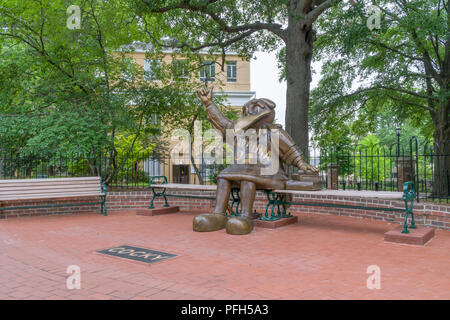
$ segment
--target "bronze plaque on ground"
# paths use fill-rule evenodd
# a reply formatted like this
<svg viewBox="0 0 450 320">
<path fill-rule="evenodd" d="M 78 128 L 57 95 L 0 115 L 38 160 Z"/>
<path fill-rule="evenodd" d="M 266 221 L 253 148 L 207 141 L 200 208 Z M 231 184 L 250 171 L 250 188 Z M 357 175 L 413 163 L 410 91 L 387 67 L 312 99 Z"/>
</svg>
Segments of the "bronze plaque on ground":
<svg viewBox="0 0 450 320">
<path fill-rule="evenodd" d="M 98 251 L 96 252 L 100 253 L 122 258 L 148 263 L 151 263 L 163 260 L 177 256 L 177 255 L 159 251 L 125 245 L 120 246 Z"/>
</svg>

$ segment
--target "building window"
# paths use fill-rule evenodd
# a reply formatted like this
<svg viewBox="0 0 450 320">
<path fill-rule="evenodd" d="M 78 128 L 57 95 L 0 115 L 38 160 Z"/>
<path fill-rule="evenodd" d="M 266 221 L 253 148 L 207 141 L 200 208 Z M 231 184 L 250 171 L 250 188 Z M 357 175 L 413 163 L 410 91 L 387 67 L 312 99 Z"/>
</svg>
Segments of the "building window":
<svg viewBox="0 0 450 320">
<path fill-rule="evenodd" d="M 122 68 L 122 79 L 126 81 L 132 81 L 133 79 L 133 59 L 131 58 L 124 58 Z"/>
<path fill-rule="evenodd" d="M 213 61 L 205 61 L 203 64 L 203 65 L 200 70 L 200 81 L 204 82 L 211 81 L 215 81 L 215 62 Z"/>
<path fill-rule="evenodd" d="M 152 59 L 148 60 L 146 59 L 144 62 L 144 77 L 146 81 L 150 81 L 159 80 L 161 79 L 161 60 Z"/>
<path fill-rule="evenodd" d="M 188 80 L 189 78 L 189 74 L 188 63 L 184 60 L 174 60 L 172 63 L 172 70 L 173 78 L 176 80 Z"/>
<path fill-rule="evenodd" d="M 153 125 L 158 126 L 162 123 L 161 122 L 160 118 L 157 113 L 152 113 L 150 116 L 150 124 Z"/>
<path fill-rule="evenodd" d="M 235 61 L 228 61 L 227 64 L 227 81 L 230 82 L 237 82 L 237 62 Z"/>
<path fill-rule="evenodd" d="M 200 167 L 200 171 L 202 178 L 203 182 L 213 182 L 214 178 L 216 178 L 217 174 L 217 166 L 214 164 L 207 164 L 204 162 L 202 163 Z"/>
<path fill-rule="evenodd" d="M 161 164 L 158 160 L 154 159 L 147 159 L 144 164 L 144 170 L 148 175 L 149 176 L 160 176 L 161 174 Z"/>
</svg>

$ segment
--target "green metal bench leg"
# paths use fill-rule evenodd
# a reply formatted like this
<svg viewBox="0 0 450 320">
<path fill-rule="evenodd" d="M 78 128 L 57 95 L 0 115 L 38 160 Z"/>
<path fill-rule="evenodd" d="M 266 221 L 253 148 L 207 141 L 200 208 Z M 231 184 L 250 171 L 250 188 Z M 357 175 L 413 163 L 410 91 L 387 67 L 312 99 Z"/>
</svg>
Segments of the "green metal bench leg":
<svg viewBox="0 0 450 320">
<path fill-rule="evenodd" d="M 265 190 L 264 192 L 266 193 L 268 201 L 265 212 L 264 217 L 262 214 L 259 218 L 259 220 L 269 221 L 273 221 L 278 220 L 281 218 L 277 215 L 275 215 L 275 208 L 276 206 L 279 210 L 279 203 L 277 199 L 278 195 L 274 192 Z M 268 213 L 270 206 L 271 208 L 271 214 L 269 218 Z"/>
<path fill-rule="evenodd" d="M 101 183 L 101 188 L 103 194 L 105 194 L 100 197 L 102 197 L 101 212 L 105 216 L 107 216 L 107 208 L 106 204 L 107 190 L 107 186 L 105 184 Z"/>
<path fill-rule="evenodd" d="M 403 230 L 400 232 L 405 234 L 409 233 L 407 222 L 408 222 L 408 210 L 406 210 L 405 214 L 405 218 L 403 226 Z"/>
<path fill-rule="evenodd" d="M 271 220 L 275 220 L 278 218 L 275 215 L 275 207 L 278 207 L 279 205 L 279 204 L 277 200 L 277 196 L 275 194 L 275 199 L 271 209 L 271 214 L 270 218 Z"/>
<path fill-rule="evenodd" d="M 240 202 L 240 198 L 239 189 L 237 189 L 236 192 L 237 198 L 238 198 L 236 203 L 235 216 L 239 216 L 239 210 Z"/>
<path fill-rule="evenodd" d="M 106 201 L 103 201 L 102 206 L 101 204 L 102 208 L 101 209 L 104 216 L 107 216 L 107 208 Z"/>
<path fill-rule="evenodd" d="M 412 210 L 411 211 L 411 224 L 409 228 L 412 229 L 417 229 L 416 225 L 415 224 L 414 214 Z"/>
<path fill-rule="evenodd" d="M 264 191 L 266 194 L 268 202 L 266 206 L 265 213 L 264 215 L 261 215 L 259 219 L 262 220 L 267 220 L 268 218 L 268 210 L 270 205 L 273 204 L 273 200 L 270 197 L 271 194 L 270 191 L 266 191 L 266 190 Z"/>
<path fill-rule="evenodd" d="M 277 195 L 277 214 L 275 214 L 279 217 L 281 217 L 281 213 L 282 215 L 280 208 L 280 195 Z"/>
<path fill-rule="evenodd" d="M 160 192 L 156 192 L 154 187 L 151 187 L 152 193 L 153 191 L 153 196 L 150 202 L 149 209 L 154 209 L 154 200 L 158 197 L 163 197 L 164 199 L 164 203 L 163 207 L 169 207 L 168 201 L 166 196 L 165 193 L 166 189 L 164 187 L 163 190 Z M 163 180 L 161 184 L 161 185 L 166 184 L 167 184 L 167 178 L 164 176 L 154 176 L 150 178 L 150 185 L 152 185 L 154 180 L 158 180 L 162 179 Z"/>
<path fill-rule="evenodd" d="M 164 203 L 163 207 L 169 207 L 168 201 L 166 196 L 164 193 L 163 196 L 165 201 L 165 205 Z"/>
<path fill-rule="evenodd" d="M 408 226 L 408 217 L 410 213 L 411 215 L 411 223 L 410 228 L 415 229 L 417 228 L 415 224 L 414 214 L 413 213 L 413 208 L 414 200 L 416 196 L 414 190 L 414 183 L 412 182 L 406 182 L 404 184 L 402 200 L 404 200 L 405 204 L 405 218 L 403 226 L 403 229 L 401 233 L 405 233 L 405 234 L 409 233 Z"/>
<path fill-rule="evenodd" d="M 150 204 L 148 208 L 150 209 L 154 209 L 154 204 L 153 203 L 155 198 L 157 197 L 156 194 L 154 194 L 150 202 Z"/>
<path fill-rule="evenodd" d="M 278 205 L 278 216 L 281 218 L 288 218 L 293 216 L 290 214 L 286 214 L 286 205 L 284 199 L 285 201 L 285 195 L 279 194 L 278 195 L 278 201 L 280 205 L 281 203 L 282 211 Z"/>
<path fill-rule="evenodd" d="M 232 212 L 231 215 L 238 216 L 239 216 L 240 195 L 239 192 L 240 190 L 237 188 L 232 188 L 231 190 L 232 202 L 230 207 Z M 236 207 L 233 214 L 233 209 L 235 203 L 236 205 Z"/>
</svg>

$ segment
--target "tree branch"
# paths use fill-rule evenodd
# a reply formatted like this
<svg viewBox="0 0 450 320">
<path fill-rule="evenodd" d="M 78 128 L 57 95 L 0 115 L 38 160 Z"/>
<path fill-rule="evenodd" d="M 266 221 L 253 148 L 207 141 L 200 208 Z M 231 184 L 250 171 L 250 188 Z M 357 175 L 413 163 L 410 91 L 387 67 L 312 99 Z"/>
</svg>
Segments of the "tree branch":
<svg viewBox="0 0 450 320">
<path fill-rule="evenodd" d="M 321 3 L 318 5 L 311 11 L 306 15 L 304 24 L 308 27 L 311 26 L 324 11 L 329 8 L 341 1 L 342 0 L 327 0 L 323 1 L 318 1 Z"/>
<path fill-rule="evenodd" d="M 439 100 L 437 98 L 423 95 L 412 91 L 399 88 L 390 87 L 386 86 L 373 86 L 375 87 L 363 88 L 361 89 L 346 95 L 341 96 L 341 98 L 348 98 L 365 92 L 378 90 L 382 89 L 387 90 L 399 92 L 405 94 L 407 94 L 425 99 Z M 431 112 L 435 112 L 435 109 L 432 108 L 427 106 L 413 103 L 409 103 L 418 106 Z M 391 96 L 387 93 L 385 94 L 391 98 Z"/>
<path fill-rule="evenodd" d="M 312 7 L 314 7 L 318 6 L 327 1 L 328 0 L 313 0 Z"/>
<path fill-rule="evenodd" d="M 282 29 L 280 24 L 272 23 L 268 23 L 258 22 L 236 26 L 229 26 L 221 19 L 214 13 L 204 12 L 209 16 L 219 25 L 222 30 L 228 33 L 232 33 L 237 32 L 248 30 L 256 30 L 254 31 L 262 30 L 266 30 L 270 31 L 278 36 L 286 42 L 286 35 L 285 30 Z"/>
<path fill-rule="evenodd" d="M 193 6 L 189 4 L 189 0 L 182 0 L 178 3 L 177 3 L 167 6 L 159 8 L 154 8 L 153 4 L 153 0 L 142 0 L 143 3 L 148 7 L 149 7 L 151 12 L 156 13 L 163 13 L 168 12 L 172 10 L 179 9 L 187 9 L 191 10 L 193 9 L 200 10 L 201 8 L 205 8 L 209 5 L 219 1 L 221 0 L 208 0 L 208 2 L 203 6 Z"/>
<path fill-rule="evenodd" d="M 425 99 L 429 99 L 438 100 L 437 98 L 424 95 L 420 94 L 416 92 L 404 89 L 392 87 L 386 86 L 378 86 L 374 88 L 377 89 L 383 89 L 388 90 L 395 91 L 411 95 L 421 98 Z"/>
<path fill-rule="evenodd" d="M 419 39 L 415 29 L 411 30 L 412 37 L 417 46 L 422 53 L 424 62 L 426 67 L 428 68 L 430 73 L 437 82 L 441 85 L 443 85 L 443 80 L 441 76 L 437 73 L 432 64 L 432 62 L 429 54 L 427 50 Z"/>
<path fill-rule="evenodd" d="M 418 107 L 423 109 L 434 113 L 435 111 L 434 109 L 430 108 L 427 106 L 416 103 L 406 100 L 396 97 L 393 96 L 389 94 L 386 94 L 389 98 L 395 101 L 398 101 L 409 105 Z"/>
<path fill-rule="evenodd" d="M 205 48 L 217 46 L 221 48 L 224 48 L 236 42 L 241 40 L 257 31 L 258 30 L 249 30 L 223 42 L 219 40 L 212 42 L 208 42 L 201 44 L 197 46 L 193 46 L 186 42 L 183 42 L 179 44 L 175 43 L 167 44 L 160 41 L 153 36 L 152 32 L 148 30 L 146 21 L 145 24 L 145 32 L 152 40 L 155 43 L 159 46 L 165 48 L 177 48 L 179 49 L 188 48 L 190 51 L 195 52 Z"/>
<path fill-rule="evenodd" d="M 281 38 L 286 42 L 285 30 L 282 29 L 280 24 L 274 23 L 269 23 L 257 22 L 236 26 L 230 26 L 221 18 L 215 13 L 210 11 L 208 6 L 221 0 L 210 0 L 205 4 L 201 6 L 197 6 L 190 4 L 190 0 L 183 0 L 178 3 L 168 6 L 160 8 L 156 8 L 152 5 L 150 0 L 141 0 L 147 7 L 149 12 L 156 13 L 162 13 L 177 9 L 185 9 L 194 12 L 200 13 L 204 15 L 208 16 L 219 26 L 221 30 L 228 33 L 232 33 L 250 30 L 258 31 L 259 30 L 267 30 L 275 34 Z"/>
<path fill-rule="evenodd" d="M 397 49 L 390 47 L 387 45 L 383 43 L 374 41 L 372 40 L 370 40 L 367 42 L 376 46 L 379 46 L 393 52 L 398 54 L 409 59 L 419 61 L 423 61 L 423 59 L 418 57 L 413 56 L 406 54 L 403 52 Z"/>
<path fill-rule="evenodd" d="M 108 95 L 109 97 L 110 91 L 109 70 L 107 60 L 107 53 L 105 48 L 103 44 L 103 40 L 102 31 L 98 20 L 95 14 L 93 1 L 90 2 L 91 8 L 91 13 L 97 28 L 97 41 L 101 50 L 102 50 L 102 59 L 105 75 L 105 79 Z"/>
<path fill-rule="evenodd" d="M 314 7 L 313 6 L 313 4 L 314 0 L 303 0 L 302 7 L 302 11 L 304 12 L 308 12 L 310 8 Z"/>
<path fill-rule="evenodd" d="M 439 67 L 441 68 L 443 67 L 442 62 L 439 51 L 439 42 L 436 34 L 433 40 L 433 35 L 432 35 L 429 33 L 428 33 L 430 40 L 431 43 L 435 52 L 438 62 Z"/>
<path fill-rule="evenodd" d="M 41 18 L 42 20 L 39 26 L 39 32 L 35 30 L 31 27 L 22 19 L 17 19 L 15 16 L 7 14 L 3 12 L 2 14 L 15 21 L 21 26 L 22 26 L 32 34 L 36 35 L 37 39 L 31 37 L 25 31 L 23 36 L 15 33 L 13 29 L 10 33 L 4 32 L 0 32 L 0 36 L 4 36 L 21 41 L 33 49 L 39 54 L 46 59 L 48 63 L 54 67 L 64 75 L 73 80 L 74 80 L 74 76 L 65 70 L 57 63 L 52 59 L 46 50 L 45 47 L 43 32 L 44 28 L 44 15 L 43 8 L 41 2 Z M 75 86 L 79 87 L 85 94 L 89 94 L 87 90 L 83 85 L 79 83 L 75 83 Z"/>
</svg>

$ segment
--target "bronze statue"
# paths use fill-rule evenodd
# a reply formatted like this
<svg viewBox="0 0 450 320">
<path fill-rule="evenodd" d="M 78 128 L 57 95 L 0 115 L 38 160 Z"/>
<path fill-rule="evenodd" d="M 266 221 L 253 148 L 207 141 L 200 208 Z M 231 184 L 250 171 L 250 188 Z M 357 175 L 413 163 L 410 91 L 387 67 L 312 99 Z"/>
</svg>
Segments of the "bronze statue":
<svg viewBox="0 0 450 320">
<path fill-rule="evenodd" d="M 225 228 L 228 234 L 242 235 L 250 233 L 253 228 L 253 217 L 252 210 L 257 188 L 267 190 L 280 189 L 313 190 L 320 189 L 320 179 L 317 169 L 305 162 L 301 152 L 289 134 L 278 125 L 273 123 L 275 116 L 275 103 L 268 99 L 254 99 L 243 105 L 242 116 L 238 120 L 234 121 L 224 117 L 212 100 L 212 91 L 204 89 L 197 92 L 206 108 L 208 121 L 225 136 L 227 129 L 243 130 L 252 129 L 258 130 L 263 129 L 279 129 L 279 157 L 286 165 L 294 165 L 299 169 L 298 173 L 293 175 L 294 180 L 289 180 L 280 165 L 277 172 L 272 175 L 261 175 L 262 163 L 252 164 L 247 163 L 241 164 L 232 164 L 223 170 L 217 177 L 216 205 L 213 213 L 197 215 L 193 221 L 193 230 L 199 232 L 215 231 Z M 228 218 L 225 214 L 232 186 L 240 188 L 241 206 L 241 216 Z"/>
</svg>

